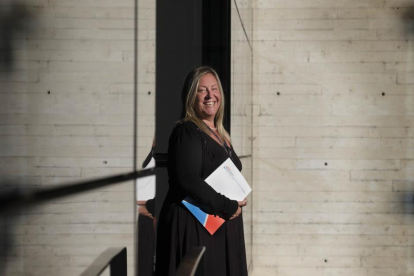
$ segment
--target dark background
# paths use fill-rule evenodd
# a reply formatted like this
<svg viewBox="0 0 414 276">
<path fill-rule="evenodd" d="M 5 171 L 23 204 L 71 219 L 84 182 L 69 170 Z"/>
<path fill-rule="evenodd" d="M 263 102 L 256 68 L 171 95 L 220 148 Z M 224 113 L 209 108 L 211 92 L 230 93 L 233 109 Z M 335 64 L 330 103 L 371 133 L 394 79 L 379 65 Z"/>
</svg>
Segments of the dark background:
<svg viewBox="0 0 414 276">
<path fill-rule="evenodd" d="M 190 71 L 196 67 L 203 65 L 209 65 L 216 70 L 222 83 L 226 102 L 224 126 L 230 133 L 230 118 L 231 44 L 230 26 L 231 18 L 231 0 L 157 0 L 156 29 L 156 143 L 155 152 L 159 159 L 165 159 L 168 148 L 168 139 L 175 124 L 180 118 L 182 107 L 182 91 L 185 79 Z M 157 216 L 168 189 L 168 180 L 166 167 L 157 169 L 156 199 L 155 206 Z"/>
<path fill-rule="evenodd" d="M 156 152 L 167 153 L 168 139 L 175 122 L 180 119 L 181 109 L 181 96 L 183 85 L 188 73 L 196 67 L 203 65 L 212 66 L 219 74 L 225 94 L 226 102 L 225 127 L 230 133 L 230 56 L 231 50 L 230 39 L 231 5 L 230 1 L 216 0 L 185 0 L 173 1 L 157 0 L 156 33 Z"/>
</svg>

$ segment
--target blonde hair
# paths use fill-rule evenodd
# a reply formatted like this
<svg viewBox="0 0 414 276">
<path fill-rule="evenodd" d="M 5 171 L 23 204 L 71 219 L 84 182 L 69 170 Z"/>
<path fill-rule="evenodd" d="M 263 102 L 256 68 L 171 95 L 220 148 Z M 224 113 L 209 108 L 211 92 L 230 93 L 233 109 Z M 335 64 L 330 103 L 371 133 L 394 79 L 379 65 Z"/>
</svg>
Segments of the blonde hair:
<svg viewBox="0 0 414 276">
<path fill-rule="evenodd" d="M 202 121 L 196 108 L 195 109 L 195 104 L 197 93 L 198 88 L 201 77 L 208 74 L 212 74 L 216 78 L 221 96 L 220 104 L 214 119 L 214 123 L 217 129 L 218 135 L 223 141 L 231 143 L 230 135 L 225 129 L 223 125 L 224 110 L 225 102 L 223 90 L 219 77 L 216 71 L 212 68 L 208 66 L 202 66 L 193 70 L 187 78 L 188 83 L 185 89 L 187 89 L 186 93 L 186 97 L 184 102 L 185 114 L 183 121 L 190 121 L 196 124 L 198 128 L 208 134 L 211 132 L 211 129 Z"/>
</svg>

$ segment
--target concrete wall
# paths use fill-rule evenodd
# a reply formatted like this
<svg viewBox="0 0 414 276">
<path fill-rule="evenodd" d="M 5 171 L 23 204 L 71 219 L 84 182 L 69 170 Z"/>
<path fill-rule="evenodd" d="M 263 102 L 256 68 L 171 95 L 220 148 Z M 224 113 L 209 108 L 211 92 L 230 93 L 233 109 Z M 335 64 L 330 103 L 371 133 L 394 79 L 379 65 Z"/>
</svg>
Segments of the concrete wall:
<svg viewBox="0 0 414 276">
<path fill-rule="evenodd" d="M 254 162 L 254 243 L 253 258 L 256 275 L 408 275 L 413 273 L 413 221 L 414 161 L 413 140 L 414 48 L 412 22 L 413 15 L 412 0 L 316 1 L 255 0 L 253 27 L 232 37 L 234 58 L 248 53 L 246 39 L 253 45 L 254 98 L 253 102 Z M 133 0 L 99 1 L 28 0 L 20 3 L 32 14 L 27 32 L 20 30 L 12 35 L 12 48 L 16 60 L 11 68 L 2 67 L 0 75 L 0 167 L 2 183 L 26 187 L 51 185 L 127 171 L 132 169 L 133 25 Z M 22 211 L 18 219 L 8 221 L 14 234 L 5 237 L 16 247 L 7 260 L 7 273 L 11 275 L 77 275 L 107 246 L 128 245 L 129 265 L 133 265 L 134 208 L 133 182 L 116 187 L 53 202 L 44 206 Z M 155 50 L 154 0 L 140 0 L 139 18 L 138 133 L 138 164 L 147 155 L 154 132 L 154 95 Z M 249 126 L 248 71 L 244 60 L 236 58 L 234 66 L 234 143 L 239 154 L 249 154 Z M 250 1 L 236 1 L 240 11 L 240 20 L 232 23 L 250 26 Z M 7 14 L 13 1 L 1 1 L 0 14 Z"/>
<path fill-rule="evenodd" d="M 241 159 L 243 166 L 242 173 L 249 184 L 253 186 L 252 175 L 252 114 L 253 88 L 252 61 L 253 57 L 252 38 L 252 33 L 253 1 L 237 1 L 232 1 L 231 28 L 232 32 L 231 43 L 231 123 L 231 130 L 232 144 L 236 152 L 240 156 L 245 156 Z M 244 231 L 245 235 L 246 252 L 249 271 L 252 271 L 252 257 L 253 249 L 252 225 L 253 227 L 252 212 L 252 192 L 247 199 L 250 203 L 243 210 Z"/>
<path fill-rule="evenodd" d="M 256 0 L 254 11 L 254 184 L 255 188 L 254 215 L 254 259 L 255 275 L 412 275 L 414 247 L 413 231 L 414 151 L 414 62 L 413 2 L 405 0 L 328 1 L 304 0 L 293 1 L 277 0 Z"/>
<path fill-rule="evenodd" d="M 2 43 L 1 54 L 11 49 L 14 57 L 11 66 L 2 66 L 0 74 L 0 178 L 2 185 L 18 185 L 25 189 L 35 186 L 49 186 L 132 171 L 133 156 L 134 10 L 134 0 L 100 1 L 29 0 L 25 1 L 1 1 L 0 12 L 2 20 L 11 15 L 13 5 L 18 3 L 26 13 L 19 25 L 15 17 L 11 22 L 11 26 L 23 26 L 10 34 L 10 47 Z M 13 248 L 6 260 L 7 267 L 1 266 L 7 275 L 77 275 L 108 247 L 127 246 L 129 271 L 132 276 L 134 263 L 134 236 L 135 226 L 134 183 L 128 182 L 116 186 L 58 200 L 19 212 L 18 216 L 9 220 L 5 238 L 9 246 Z M 142 54 L 139 58 L 139 136 L 138 163 L 142 162 L 151 147 L 154 125 L 147 116 L 154 117 L 154 77 L 155 1 L 139 0 L 139 48 Z"/>
</svg>

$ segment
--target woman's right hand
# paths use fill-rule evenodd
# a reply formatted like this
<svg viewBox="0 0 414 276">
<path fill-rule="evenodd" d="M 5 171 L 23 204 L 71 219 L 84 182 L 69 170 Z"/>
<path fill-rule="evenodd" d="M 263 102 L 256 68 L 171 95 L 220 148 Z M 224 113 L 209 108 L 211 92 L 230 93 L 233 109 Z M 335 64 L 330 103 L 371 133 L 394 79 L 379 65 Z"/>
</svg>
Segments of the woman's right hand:
<svg viewBox="0 0 414 276">
<path fill-rule="evenodd" d="M 137 203 L 138 207 L 139 205 L 138 210 L 139 215 L 143 215 L 152 218 L 150 219 L 154 219 L 153 215 L 150 213 L 146 207 L 147 200 L 140 200 L 142 201 L 137 201 Z"/>
<path fill-rule="evenodd" d="M 229 220 L 232 220 L 239 216 L 241 214 L 241 210 L 242 211 L 240 206 L 238 206 L 238 208 L 235 214 L 232 215 Z"/>
<path fill-rule="evenodd" d="M 149 212 L 145 206 L 140 206 L 138 209 L 139 216 L 140 215 L 146 216 L 152 219 L 154 219 L 153 215 Z"/>
</svg>

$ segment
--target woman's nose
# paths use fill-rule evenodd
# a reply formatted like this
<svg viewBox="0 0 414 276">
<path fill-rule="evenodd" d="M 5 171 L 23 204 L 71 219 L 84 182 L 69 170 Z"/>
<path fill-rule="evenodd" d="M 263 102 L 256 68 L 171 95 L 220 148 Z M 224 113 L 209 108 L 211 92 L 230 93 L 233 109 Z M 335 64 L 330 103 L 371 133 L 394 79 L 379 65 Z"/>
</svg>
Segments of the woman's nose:
<svg viewBox="0 0 414 276">
<path fill-rule="evenodd" d="M 208 89 L 206 90 L 207 94 L 206 92 L 206 97 L 207 99 L 211 98 L 211 91 Z"/>
</svg>

